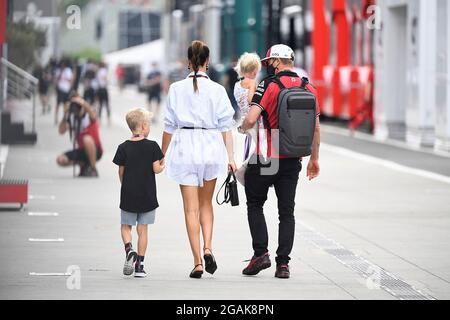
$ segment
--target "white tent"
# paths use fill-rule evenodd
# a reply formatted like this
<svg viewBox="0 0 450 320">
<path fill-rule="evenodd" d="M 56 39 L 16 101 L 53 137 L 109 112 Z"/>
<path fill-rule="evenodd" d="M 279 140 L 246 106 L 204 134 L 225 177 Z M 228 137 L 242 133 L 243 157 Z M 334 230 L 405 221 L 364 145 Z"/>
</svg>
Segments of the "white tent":
<svg viewBox="0 0 450 320">
<path fill-rule="evenodd" d="M 111 79 L 116 79 L 114 75 L 117 65 L 121 64 L 126 65 L 133 65 L 140 66 L 141 75 L 145 75 L 149 70 L 152 63 L 154 62 L 158 63 L 160 70 L 165 70 L 164 47 L 164 39 L 160 39 L 155 41 L 106 54 L 103 60 L 108 66 Z"/>
</svg>

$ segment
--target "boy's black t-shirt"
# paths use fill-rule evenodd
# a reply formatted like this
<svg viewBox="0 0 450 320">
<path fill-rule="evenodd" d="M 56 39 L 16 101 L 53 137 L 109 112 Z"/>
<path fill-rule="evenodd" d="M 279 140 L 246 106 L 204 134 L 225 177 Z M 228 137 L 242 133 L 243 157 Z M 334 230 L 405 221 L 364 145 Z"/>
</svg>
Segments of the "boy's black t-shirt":
<svg viewBox="0 0 450 320">
<path fill-rule="evenodd" d="M 155 175 L 153 168 L 153 163 L 160 160 L 164 157 L 160 148 L 156 142 L 145 139 L 140 141 L 127 141 L 119 145 L 113 161 L 116 165 L 125 167 L 121 189 L 121 194 L 120 209 L 133 213 L 146 213 L 154 210 L 159 206 L 157 198 Z"/>
</svg>

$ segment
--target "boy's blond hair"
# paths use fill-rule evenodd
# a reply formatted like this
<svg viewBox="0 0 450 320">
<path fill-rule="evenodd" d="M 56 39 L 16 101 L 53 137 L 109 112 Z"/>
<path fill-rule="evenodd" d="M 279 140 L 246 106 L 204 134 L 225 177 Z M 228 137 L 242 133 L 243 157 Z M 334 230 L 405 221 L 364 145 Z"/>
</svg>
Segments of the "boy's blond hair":
<svg viewBox="0 0 450 320">
<path fill-rule="evenodd" d="M 259 56 L 255 53 L 248 53 L 246 52 L 239 58 L 235 71 L 242 77 L 244 74 L 256 71 L 260 71 L 261 69 L 261 61 Z"/>
<path fill-rule="evenodd" d="M 129 111 L 126 116 L 126 121 L 129 127 L 132 132 L 135 132 L 136 130 L 142 123 L 147 122 L 149 123 L 152 117 L 152 113 L 148 111 L 143 108 L 136 108 Z"/>
</svg>

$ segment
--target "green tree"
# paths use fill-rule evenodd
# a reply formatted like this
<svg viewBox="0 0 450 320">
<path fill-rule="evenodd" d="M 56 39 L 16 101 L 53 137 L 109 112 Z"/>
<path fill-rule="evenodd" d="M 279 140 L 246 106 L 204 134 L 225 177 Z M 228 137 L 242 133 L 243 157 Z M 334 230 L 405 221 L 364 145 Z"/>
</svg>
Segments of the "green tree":
<svg viewBox="0 0 450 320">
<path fill-rule="evenodd" d="M 80 50 L 81 51 L 71 53 L 67 53 L 68 56 L 75 59 L 83 59 L 92 60 L 98 62 L 102 61 L 102 54 L 98 49 L 92 48 L 84 48 Z"/>
<path fill-rule="evenodd" d="M 8 21 L 7 27 L 6 38 L 8 46 L 8 57 L 11 62 L 25 70 L 31 70 L 36 65 L 37 61 L 36 57 L 40 50 L 46 46 L 46 32 L 35 28 L 34 24 L 23 21 L 13 23 L 15 22 Z"/>
</svg>

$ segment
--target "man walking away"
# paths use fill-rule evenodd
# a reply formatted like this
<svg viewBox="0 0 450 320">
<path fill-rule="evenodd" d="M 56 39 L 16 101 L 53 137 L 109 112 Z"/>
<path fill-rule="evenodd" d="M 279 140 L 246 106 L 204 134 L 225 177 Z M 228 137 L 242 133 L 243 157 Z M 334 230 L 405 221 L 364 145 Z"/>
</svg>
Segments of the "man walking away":
<svg viewBox="0 0 450 320">
<path fill-rule="evenodd" d="M 250 162 L 245 174 L 245 190 L 247 199 L 248 219 L 253 243 L 254 255 L 247 267 L 243 271 L 243 275 L 256 275 L 261 271 L 271 266 L 268 249 L 268 234 L 263 209 L 269 189 L 273 184 L 278 200 L 279 230 L 277 255 L 276 260 L 277 265 L 275 277 L 285 279 L 290 277 L 289 263 L 295 235 L 295 219 L 294 214 L 296 190 L 302 165 L 301 157 L 291 157 L 277 153 L 271 139 L 273 132 L 269 128 L 278 128 L 278 98 L 281 90 L 280 84 L 286 88 L 302 87 L 302 79 L 293 71 L 294 63 L 294 53 L 290 47 L 283 45 L 276 45 L 271 48 L 262 63 L 266 66 L 268 75 L 259 85 L 253 98 L 250 111 L 239 130 L 242 134 L 253 127 L 262 113 L 267 120 L 265 127 L 270 134 L 266 134 L 268 147 L 267 154 L 263 154 L 258 145 L 257 153 Z M 307 170 L 307 176 L 311 180 L 319 176 L 319 158 L 320 132 L 318 113 L 317 114 L 316 123 L 312 148 L 312 153 Z M 278 170 L 273 173 L 267 173 L 267 168 L 278 162 Z M 305 89 L 315 94 L 314 88 L 308 84 Z M 267 162 L 261 160 L 263 157 Z"/>
</svg>

